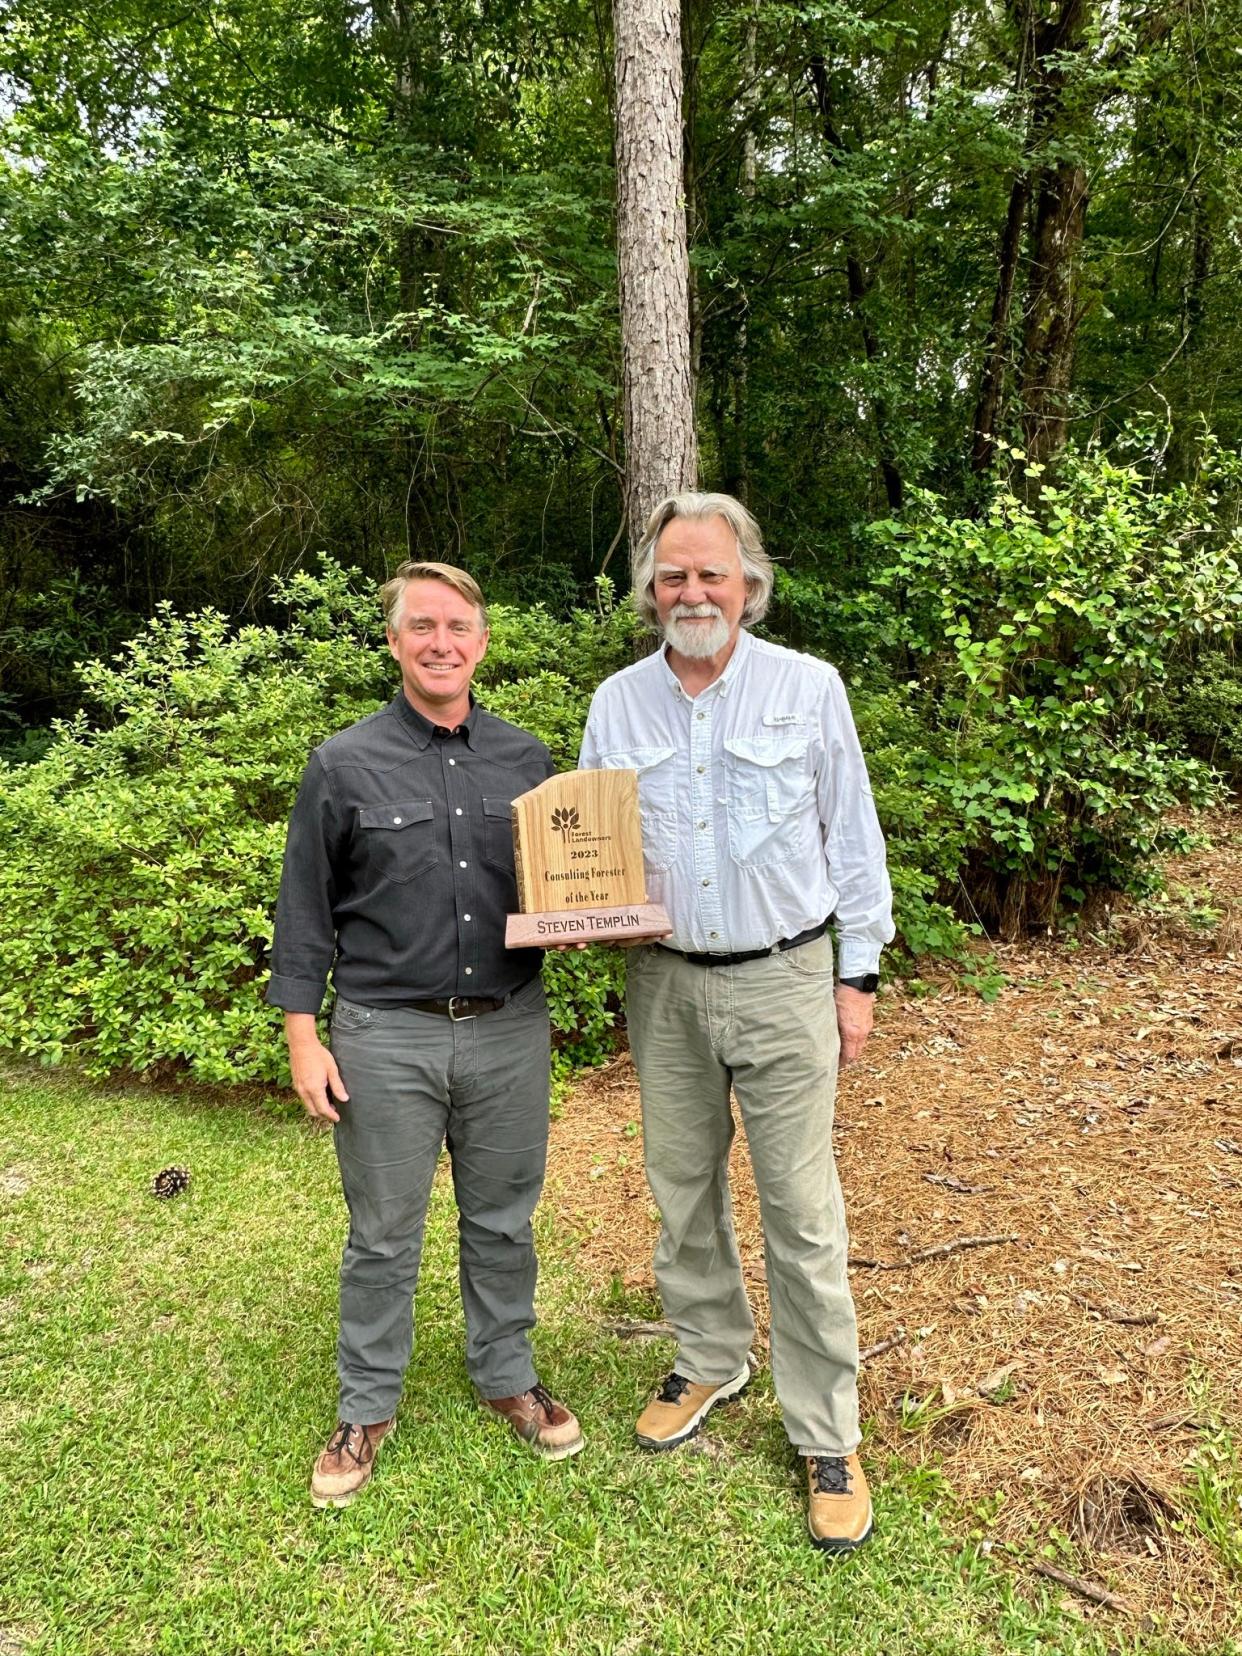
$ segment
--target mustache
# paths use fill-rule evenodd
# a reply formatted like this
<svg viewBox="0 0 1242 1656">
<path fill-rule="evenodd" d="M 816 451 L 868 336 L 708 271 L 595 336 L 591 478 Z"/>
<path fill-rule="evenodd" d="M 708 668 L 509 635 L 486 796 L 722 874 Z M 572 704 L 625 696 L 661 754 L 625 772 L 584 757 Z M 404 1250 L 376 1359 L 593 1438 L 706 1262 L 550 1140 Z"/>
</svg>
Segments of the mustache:
<svg viewBox="0 0 1242 1656">
<path fill-rule="evenodd" d="M 695 606 L 680 604 L 676 605 L 670 613 L 670 618 L 674 619 L 705 618 L 715 618 L 720 616 L 722 612 L 718 607 L 710 603 L 705 603 Z"/>
</svg>

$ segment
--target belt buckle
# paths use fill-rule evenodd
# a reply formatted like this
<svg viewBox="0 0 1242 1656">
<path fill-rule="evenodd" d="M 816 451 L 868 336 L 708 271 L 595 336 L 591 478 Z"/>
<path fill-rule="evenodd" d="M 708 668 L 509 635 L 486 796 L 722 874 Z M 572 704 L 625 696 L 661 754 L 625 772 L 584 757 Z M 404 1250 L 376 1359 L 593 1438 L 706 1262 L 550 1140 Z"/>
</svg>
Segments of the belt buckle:
<svg viewBox="0 0 1242 1656">
<path fill-rule="evenodd" d="M 477 1017 L 477 1013 L 459 1011 L 457 1007 L 469 997 L 453 996 L 448 999 L 448 1014 L 451 1021 L 470 1021 Z"/>
</svg>

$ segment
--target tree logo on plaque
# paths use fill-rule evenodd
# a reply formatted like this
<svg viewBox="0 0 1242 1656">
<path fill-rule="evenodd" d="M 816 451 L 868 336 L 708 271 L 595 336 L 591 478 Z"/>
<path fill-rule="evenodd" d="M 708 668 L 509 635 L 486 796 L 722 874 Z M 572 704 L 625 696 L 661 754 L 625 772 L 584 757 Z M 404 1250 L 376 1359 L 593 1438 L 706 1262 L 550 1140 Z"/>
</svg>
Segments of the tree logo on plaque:
<svg viewBox="0 0 1242 1656">
<path fill-rule="evenodd" d="M 559 942 L 601 942 L 667 937 L 672 929 L 663 907 L 647 902 L 643 866 L 637 774 L 633 769 L 569 772 L 552 778 L 512 801 L 512 813 L 520 913 L 508 917 L 505 940 L 508 947 L 545 946 Z"/>
</svg>

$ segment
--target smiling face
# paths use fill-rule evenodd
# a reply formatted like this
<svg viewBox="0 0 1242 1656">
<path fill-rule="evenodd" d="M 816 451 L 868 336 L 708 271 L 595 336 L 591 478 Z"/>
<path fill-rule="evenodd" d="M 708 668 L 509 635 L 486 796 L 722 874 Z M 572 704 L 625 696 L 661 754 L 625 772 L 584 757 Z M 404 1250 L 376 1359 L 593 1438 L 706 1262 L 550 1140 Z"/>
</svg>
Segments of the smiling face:
<svg viewBox="0 0 1242 1656">
<path fill-rule="evenodd" d="M 405 694 L 411 705 L 434 723 L 451 726 L 464 722 L 469 712 L 469 687 L 476 667 L 485 654 L 489 635 L 474 604 L 442 580 L 414 579 L 406 584 L 397 628 L 388 627 L 387 635 L 390 651 L 400 666 Z"/>
<path fill-rule="evenodd" d="M 707 519 L 673 518 L 661 532 L 655 550 L 654 600 L 660 625 L 673 652 L 688 658 L 704 661 L 735 645 L 747 596 L 747 587 L 735 534 L 721 515 Z"/>
</svg>

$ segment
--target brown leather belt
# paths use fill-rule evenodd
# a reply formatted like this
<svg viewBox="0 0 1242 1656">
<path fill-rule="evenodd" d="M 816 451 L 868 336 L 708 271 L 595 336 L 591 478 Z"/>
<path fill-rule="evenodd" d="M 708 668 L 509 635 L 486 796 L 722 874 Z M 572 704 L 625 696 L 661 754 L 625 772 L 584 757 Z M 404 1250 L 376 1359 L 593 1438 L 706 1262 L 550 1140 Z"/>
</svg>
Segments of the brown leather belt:
<svg viewBox="0 0 1242 1656">
<path fill-rule="evenodd" d="M 454 1021 L 469 1019 L 499 1010 L 505 1005 L 509 997 L 496 998 L 455 996 L 445 1000 L 430 1000 L 401 1003 L 408 1009 L 445 1016 Z"/>
<path fill-rule="evenodd" d="M 660 944 L 666 951 L 677 954 L 690 963 L 708 967 L 717 967 L 735 965 L 763 958 L 778 952 L 785 952 L 823 936 L 828 929 L 829 923 L 827 919 L 818 925 L 805 931 L 790 939 L 783 939 L 768 948 L 729 954 L 723 953 L 688 953 Z"/>
</svg>

